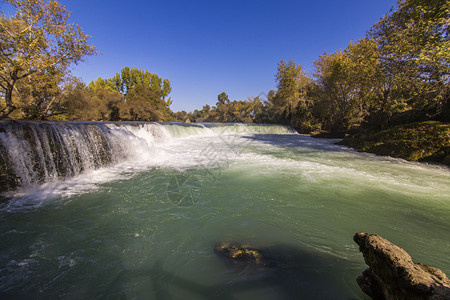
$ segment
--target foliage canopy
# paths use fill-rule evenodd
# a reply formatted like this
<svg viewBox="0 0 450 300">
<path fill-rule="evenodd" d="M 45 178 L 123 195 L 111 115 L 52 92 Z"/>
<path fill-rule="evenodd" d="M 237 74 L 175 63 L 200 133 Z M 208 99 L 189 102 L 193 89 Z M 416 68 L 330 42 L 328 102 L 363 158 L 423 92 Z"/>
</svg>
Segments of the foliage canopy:
<svg viewBox="0 0 450 300">
<path fill-rule="evenodd" d="M 94 46 L 88 44 L 88 37 L 77 24 L 68 23 L 70 12 L 56 0 L 50 0 L 46 2 L 42 0 L 4 0 L 15 8 L 15 15 L 9 18 L 3 14 L 0 15 L 0 86 L 4 95 L 5 105 L 1 115 L 7 116 L 16 109 L 12 94 L 17 91 L 16 85 L 28 80 L 28 86 L 36 85 L 40 87 L 33 93 L 42 95 L 49 90 L 45 87 L 50 78 L 54 81 L 50 88 L 54 88 L 68 72 L 69 65 L 81 61 L 85 55 L 97 54 Z M 38 99 L 40 109 L 47 113 L 46 109 L 52 101 L 52 95 L 47 99 Z M 24 99 L 19 92 L 17 97 Z"/>
</svg>

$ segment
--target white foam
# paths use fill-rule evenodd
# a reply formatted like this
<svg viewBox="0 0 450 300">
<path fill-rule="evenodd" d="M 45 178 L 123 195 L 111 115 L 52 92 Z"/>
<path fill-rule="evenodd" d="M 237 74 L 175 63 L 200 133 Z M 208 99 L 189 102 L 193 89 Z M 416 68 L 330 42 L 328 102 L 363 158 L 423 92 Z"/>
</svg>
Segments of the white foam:
<svg viewBox="0 0 450 300">
<path fill-rule="evenodd" d="M 102 184 L 113 181 L 127 180 L 140 173 L 155 168 L 165 168 L 183 171 L 192 168 L 214 168 L 214 166 L 240 168 L 242 172 L 297 177 L 310 182 L 330 182 L 337 178 L 344 181 L 381 186 L 387 190 L 391 189 L 408 193 L 419 193 L 429 188 L 428 183 L 423 183 L 407 173 L 428 174 L 437 178 L 432 188 L 440 190 L 448 186 L 440 178 L 448 177 L 448 171 L 441 168 L 405 162 L 400 160 L 381 158 L 355 152 L 347 148 L 334 145 L 332 141 L 312 138 L 308 136 L 296 135 L 256 135 L 245 133 L 235 133 L 223 128 L 213 130 L 204 126 L 164 125 L 153 123 L 145 123 L 140 126 L 124 124 L 107 124 L 111 136 L 122 143 L 122 147 L 127 151 L 126 159 L 117 164 L 95 170 L 91 169 L 64 181 L 54 179 L 39 186 L 33 185 L 9 195 L 13 199 L 0 208 L 7 211 L 26 208 L 37 209 L 48 202 L 62 200 L 102 188 Z M 175 138 L 173 134 L 183 136 Z"/>
</svg>

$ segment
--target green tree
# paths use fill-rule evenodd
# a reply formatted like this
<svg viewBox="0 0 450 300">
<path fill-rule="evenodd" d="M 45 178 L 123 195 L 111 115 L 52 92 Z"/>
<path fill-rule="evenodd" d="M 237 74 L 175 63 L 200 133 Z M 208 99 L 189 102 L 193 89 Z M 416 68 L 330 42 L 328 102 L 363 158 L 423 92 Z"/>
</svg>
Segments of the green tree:
<svg viewBox="0 0 450 300">
<path fill-rule="evenodd" d="M 189 118 L 190 121 L 197 122 L 214 122 L 216 114 L 215 107 L 211 108 L 210 105 L 207 104 L 203 106 L 201 110 L 195 110 L 191 113 L 188 115 L 186 119 Z"/>
<path fill-rule="evenodd" d="M 99 120 L 100 117 L 98 113 L 98 109 L 96 103 L 93 102 L 89 91 L 85 88 L 85 84 L 77 80 L 75 80 L 70 82 L 64 86 L 65 93 L 61 102 L 61 106 L 65 113 L 64 115 L 66 120 L 86 121 L 90 121 Z"/>
<path fill-rule="evenodd" d="M 135 121 L 168 121 L 174 118 L 172 111 L 169 108 L 172 102 L 171 98 L 166 98 L 170 93 L 172 89 L 169 80 L 160 78 L 157 74 L 150 73 L 148 70 L 142 70 L 135 68 L 124 67 L 121 71 L 111 78 L 107 79 L 99 78 L 88 85 L 90 91 L 94 102 L 96 102 L 102 120 L 114 120 L 121 119 Z M 121 94 L 121 97 L 116 96 Z M 122 100 L 118 101 L 119 97 Z"/>
<path fill-rule="evenodd" d="M 189 114 L 186 111 L 182 110 L 184 111 L 179 111 L 174 113 L 174 121 L 179 122 L 187 122 L 189 118 Z M 190 120 L 189 121 L 190 123 Z"/>
<path fill-rule="evenodd" d="M 165 100 L 168 95 L 169 95 L 172 90 L 172 88 L 169 80 L 168 79 L 164 79 L 163 82 L 162 91 L 161 89 L 162 95 L 162 99 Z M 169 97 L 166 102 L 169 107 L 172 103 L 172 101 L 170 97 Z"/>
<path fill-rule="evenodd" d="M 126 95 L 128 91 L 132 89 L 133 85 L 132 80 L 130 69 L 129 67 L 124 67 L 121 71 L 120 75 L 121 75 L 123 90 L 122 92 Z"/>
<path fill-rule="evenodd" d="M 284 117 L 288 118 L 291 117 L 300 100 L 300 82 L 302 75 L 302 68 L 299 64 L 298 66 L 291 58 L 287 64 L 284 60 L 279 62 L 278 66 L 278 70 L 276 76 L 277 87 L 278 89 L 275 96 L 274 100 L 276 104 L 277 113 L 280 117 Z"/>
<path fill-rule="evenodd" d="M 107 79 L 105 80 L 100 77 L 96 79 L 98 80 L 92 81 L 89 83 L 88 87 L 92 92 L 96 92 L 98 90 L 119 91 L 117 87 L 113 79 Z"/>
<path fill-rule="evenodd" d="M 103 89 L 111 91 L 116 91 L 122 93 L 126 98 L 130 91 L 139 86 L 146 86 L 152 88 L 156 93 L 160 95 L 161 99 L 165 101 L 167 106 L 171 106 L 172 102 L 171 98 L 166 98 L 172 90 L 172 88 L 169 80 L 160 78 L 157 74 L 152 73 L 147 70 L 141 70 L 134 68 L 124 67 L 121 72 L 116 74 L 114 77 L 107 79 L 98 78 L 97 80 L 93 81 L 89 84 L 89 90 L 94 91 L 97 89 Z"/>
<path fill-rule="evenodd" d="M 53 72 L 60 74 L 66 73 L 69 66 L 82 60 L 84 56 L 97 53 L 94 47 L 88 44 L 88 37 L 77 24 L 67 23 L 70 13 L 57 0 L 50 0 L 46 2 L 42 0 L 29 1 L 25 0 L 5 0 L 16 9 L 15 15 L 9 18 L 0 13 L 0 87 L 4 96 L 5 106 L 1 113 L 2 116 L 7 116 L 16 109 L 13 96 L 17 84 L 33 75 L 37 77 L 47 75 Z"/>
<path fill-rule="evenodd" d="M 216 106 L 214 109 L 214 117 L 213 121 L 216 122 L 231 122 L 230 109 L 230 103 L 229 96 L 224 92 L 220 93 L 217 98 Z"/>
<path fill-rule="evenodd" d="M 126 101 L 120 104 L 120 115 L 121 119 L 133 121 L 156 121 L 154 122 L 168 121 L 172 120 L 172 113 L 168 107 L 166 102 L 161 98 L 161 94 L 156 91 L 151 87 L 142 85 L 138 85 L 137 87 L 130 90 L 127 95 Z"/>
<path fill-rule="evenodd" d="M 222 93 L 218 95 L 218 100 L 216 105 L 226 104 L 230 102 L 229 97 L 225 92 L 222 92 Z"/>
<path fill-rule="evenodd" d="M 123 95 L 117 91 L 113 91 L 109 90 L 99 89 L 92 95 L 91 102 L 93 103 L 94 109 L 96 112 L 97 116 L 96 120 L 105 121 L 116 121 L 120 120 L 120 108 L 124 100 Z"/>
<path fill-rule="evenodd" d="M 253 123 L 257 117 L 261 117 L 263 106 L 261 99 L 258 97 L 249 99 L 244 101 L 237 101 L 239 100 L 230 101 L 228 95 L 224 92 L 218 95 L 216 106 L 211 107 L 208 105 L 203 106 L 202 110 L 196 110 L 188 117 L 196 122 L 219 122 L 228 123 L 232 122 L 241 123 Z"/>
</svg>

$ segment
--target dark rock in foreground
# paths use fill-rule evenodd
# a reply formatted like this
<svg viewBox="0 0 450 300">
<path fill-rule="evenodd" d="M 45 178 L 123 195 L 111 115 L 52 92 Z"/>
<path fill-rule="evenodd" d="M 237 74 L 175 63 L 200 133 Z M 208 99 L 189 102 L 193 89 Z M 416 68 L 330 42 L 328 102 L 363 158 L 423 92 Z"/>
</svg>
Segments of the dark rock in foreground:
<svg viewBox="0 0 450 300">
<path fill-rule="evenodd" d="M 374 299 L 450 299 L 450 281 L 440 269 L 418 263 L 413 262 L 410 255 L 404 250 L 385 239 L 377 235 L 365 233 L 356 233 L 353 239 L 359 246 L 360 251 L 363 253 L 364 259 L 369 268 L 364 271 L 362 275 L 357 278 L 358 284 L 365 293 Z"/>
</svg>

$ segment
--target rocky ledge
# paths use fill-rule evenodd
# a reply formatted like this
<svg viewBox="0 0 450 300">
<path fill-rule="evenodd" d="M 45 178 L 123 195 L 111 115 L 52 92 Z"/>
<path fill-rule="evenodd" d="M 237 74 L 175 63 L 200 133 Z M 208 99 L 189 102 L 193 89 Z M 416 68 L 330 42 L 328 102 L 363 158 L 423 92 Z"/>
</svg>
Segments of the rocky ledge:
<svg viewBox="0 0 450 300">
<path fill-rule="evenodd" d="M 356 279 L 362 290 L 373 299 L 450 299 L 450 281 L 447 277 L 444 272 L 437 268 L 413 262 L 410 255 L 404 250 L 378 235 L 365 233 L 356 233 L 353 239 L 357 243 L 366 263 L 369 267 Z"/>
</svg>

